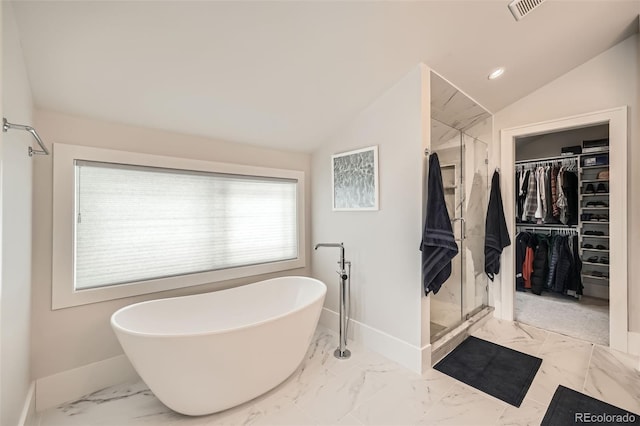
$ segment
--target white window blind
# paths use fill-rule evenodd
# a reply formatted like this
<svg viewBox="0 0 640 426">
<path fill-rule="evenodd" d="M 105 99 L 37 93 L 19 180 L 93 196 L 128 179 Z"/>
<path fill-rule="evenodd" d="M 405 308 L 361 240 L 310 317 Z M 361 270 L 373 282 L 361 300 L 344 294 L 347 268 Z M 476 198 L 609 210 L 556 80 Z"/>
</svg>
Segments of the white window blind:
<svg viewBox="0 0 640 426">
<path fill-rule="evenodd" d="M 86 289 L 208 271 L 294 259 L 298 256 L 296 180 L 265 177 L 222 174 L 75 160 L 76 194 L 75 263 L 74 280 L 76 290 Z"/>
</svg>

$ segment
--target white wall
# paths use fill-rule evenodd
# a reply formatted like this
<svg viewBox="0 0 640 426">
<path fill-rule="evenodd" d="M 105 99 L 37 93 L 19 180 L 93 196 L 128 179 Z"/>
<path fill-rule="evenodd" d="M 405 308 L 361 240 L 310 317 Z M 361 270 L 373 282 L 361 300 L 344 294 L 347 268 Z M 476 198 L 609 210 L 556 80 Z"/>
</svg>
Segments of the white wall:
<svg viewBox="0 0 640 426">
<path fill-rule="evenodd" d="M 33 233 L 34 264 L 33 273 L 33 311 L 32 368 L 35 379 L 44 377 L 119 355 L 123 353 L 109 325 L 109 318 L 113 312 L 123 306 L 143 300 L 204 292 L 221 287 L 220 283 L 134 297 L 51 311 L 52 212 L 52 157 L 47 157 L 36 163 L 34 171 L 34 210 Z M 48 111 L 36 110 L 36 127 L 43 138 L 50 143 L 56 142 L 154 154 L 304 171 L 306 176 L 310 176 L 310 155 L 284 152 L 168 132 L 110 123 Z M 309 276 L 310 268 L 306 267 L 282 273 L 251 277 L 222 283 L 222 288 L 257 281 L 273 276 L 292 274 Z M 310 207 L 309 184 L 307 179 L 305 214 L 308 236 L 310 232 L 309 217 Z"/>
<path fill-rule="evenodd" d="M 405 344 L 417 352 L 421 344 L 421 270 L 419 245 L 421 240 L 422 164 L 422 89 L 421 67 L 416 67 L 344 128 L 326 141 L 312 156 L 312 244 L 323 242 L 344 242 L 347 260 L 352 260 L 352 318 L 377 333 L 389 336 L 401 345 Z M 377 144 L 379 152 L 380 211 L 346 212 L 332 212 L 331 155 Z M 320 249 L 312 253 L 312 275 L 328 284 L 329 289 L 324 308 L 338 312 L 338 278 L 335 272 L 339 253 L 337 249 Z"/>
<path fill-rule="evenodd" d="M 33 162 L 38 160 L 28 157 L 27 148 L 34 140 L 27 131 L 10 130 L 1 136 L 0 153 L 1 165 L 2 261 L 0 299 L 0 372 L 1 382 L 0 425 L 14 425 L 18 423 L 31 381 L 30 365 L 31 263 L 32 168 Z M 11 3 L 2 1 L 2 114 L 12 123 L 32 125 L 32 98 Z"/>
<path fill-rule="evenodd" d="M 636 34 L 504 109 L 496 113 L 494 119 L 495 141 L 499 141 L 499 131 L 503 129 L 627 105 L 629 109 L 628 189 L 629 199 L 628 205 L 629 277 L 629 330 L 640 331 L 640 285 L 638 281 L 640 266 L 635 260 L 640 258 L 640 217 L 637 213 L 640 209 L 640 119 L 637 110 L 640 105 L 638 82 L 639 65 L 638 38 Z M 496 145 L 491 154 L 491 164 L 496 167 L 499 163 L 500 149 Z M 512 285 L 512 277 L 501 277 L 501 282 L 493 285 Z"/>
</svg>

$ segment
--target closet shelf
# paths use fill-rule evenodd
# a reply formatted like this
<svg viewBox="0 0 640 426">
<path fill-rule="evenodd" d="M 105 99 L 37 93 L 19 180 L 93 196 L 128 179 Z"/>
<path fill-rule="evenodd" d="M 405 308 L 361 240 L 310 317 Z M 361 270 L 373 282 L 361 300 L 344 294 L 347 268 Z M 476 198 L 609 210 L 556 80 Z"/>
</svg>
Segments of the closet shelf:
<svg viewBox="0 0 640 426">
<path fill-rule="evenodd" d="M 609 251 L 608 249 L 604 249 L 586 248 L 582 247 L 580 248 L 584 251 L 597 252 L 608 253 Z"/>
<path fill-rule="evenodd" d="M 583 234 L 582 237 L 585 238 L 596 238 L 605 239 L 609 239 L 609 236 L 607 235 L 600 236 L 596 235 L 587 235 Z"/>
<path fill-rule="evenodd" d="M 580 167 L 580 170 L 584 170 L 585 169 L 589 170 L 590 169 L 605 168 L 609 168 L 609 167 L 608 163 L 607 165 L 602 165 L 584 166 Z"/>
<path fill-rule="evenodd" d="M 584 210 L 588 209 L 591 210 L 609 210 L 609 207 L 592 207 L 582 206 L 584 207 L 580 207 Z"/>
<path fill-rule="evenodd" d="M 582 221 L 582 224 L 585 225 L 608 225 L 611 223 L 607 221 Z"/>
<path fill-rule="evenodd" d="M 595 156 L 604 154 L 609 153 L 609 149 L 605 149 L 601 150 L 588 152 L 583 152 L 579 154 L 582 157 Z"/>
<path fill-rule="evenodd" d="M 599 266 L 603 267 L 607 267 L 610 265 L 608 264 L 607 264 L 595 262 L 582 261 L 582 264 L 585 265 Z"/>
<path fill-rule="evenodd" d="M 534 224 L 520 223 L 516 223 L 516 228 L 527 228 L 532 229 L 537 228 L 544 229 L 561 230 L 559 231 L 566 230 L 577 230 L 577 226 L 575 225 L 568 226 L 564 226 L 560 224 Z"/>
<path fill-rule="evenodd" d="M 584 277 L 587 278 L 600 280 L 609 281 L 609 278 L 607 277 L 600 277 L 587 274 L 580 274 Z"/>
<path fill-rule="evenodd" d="M 609 196 L 609 192 L 602 192 L 600 193 L 589 193 L 579 194 L 583 197 L 600 196 Z"/>
<path fill-rule="evenodd" d="M 581 182 L 584 183 L 592 183 L 603 182 L 607 182 L 610 180 L 608 179 L 582 179 Z"/>
</svg>

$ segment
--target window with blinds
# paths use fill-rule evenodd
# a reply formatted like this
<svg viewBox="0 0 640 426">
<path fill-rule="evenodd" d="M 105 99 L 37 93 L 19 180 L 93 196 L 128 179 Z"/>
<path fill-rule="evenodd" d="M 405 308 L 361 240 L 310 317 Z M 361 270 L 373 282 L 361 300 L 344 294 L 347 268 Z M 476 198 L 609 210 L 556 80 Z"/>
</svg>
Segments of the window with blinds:
<svg viewBox="0 0 640 426">
<path fill-rule="evenodd" d="M 74 284 L 76 290 L 90 289 L 114 285 L 295 259 L 298 255 L 297 180 L 293 179 L 204 172 L 75 160 L 75 225 Z"/>
</svg>

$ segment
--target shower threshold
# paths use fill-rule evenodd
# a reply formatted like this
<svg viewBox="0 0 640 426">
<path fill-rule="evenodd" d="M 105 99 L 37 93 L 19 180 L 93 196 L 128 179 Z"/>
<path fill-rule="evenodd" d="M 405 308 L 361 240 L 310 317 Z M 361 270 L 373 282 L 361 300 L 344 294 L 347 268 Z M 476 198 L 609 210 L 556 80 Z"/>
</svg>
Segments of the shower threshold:
<svg viewBox="0 0 640 426">
<path fill-rule="evenodd" d="M 431 364 L 434 365 L 461 343 L 472 333 L 481 327 L 484 323 L 490 319 L 494 308 L 489 306 L 480 307 L 476 312 L 470 314 L 469 318 L 456 327 L 445 332 L 440 336 L 436 336 L 438 340 L 432 341 Z"/>
</svg>

